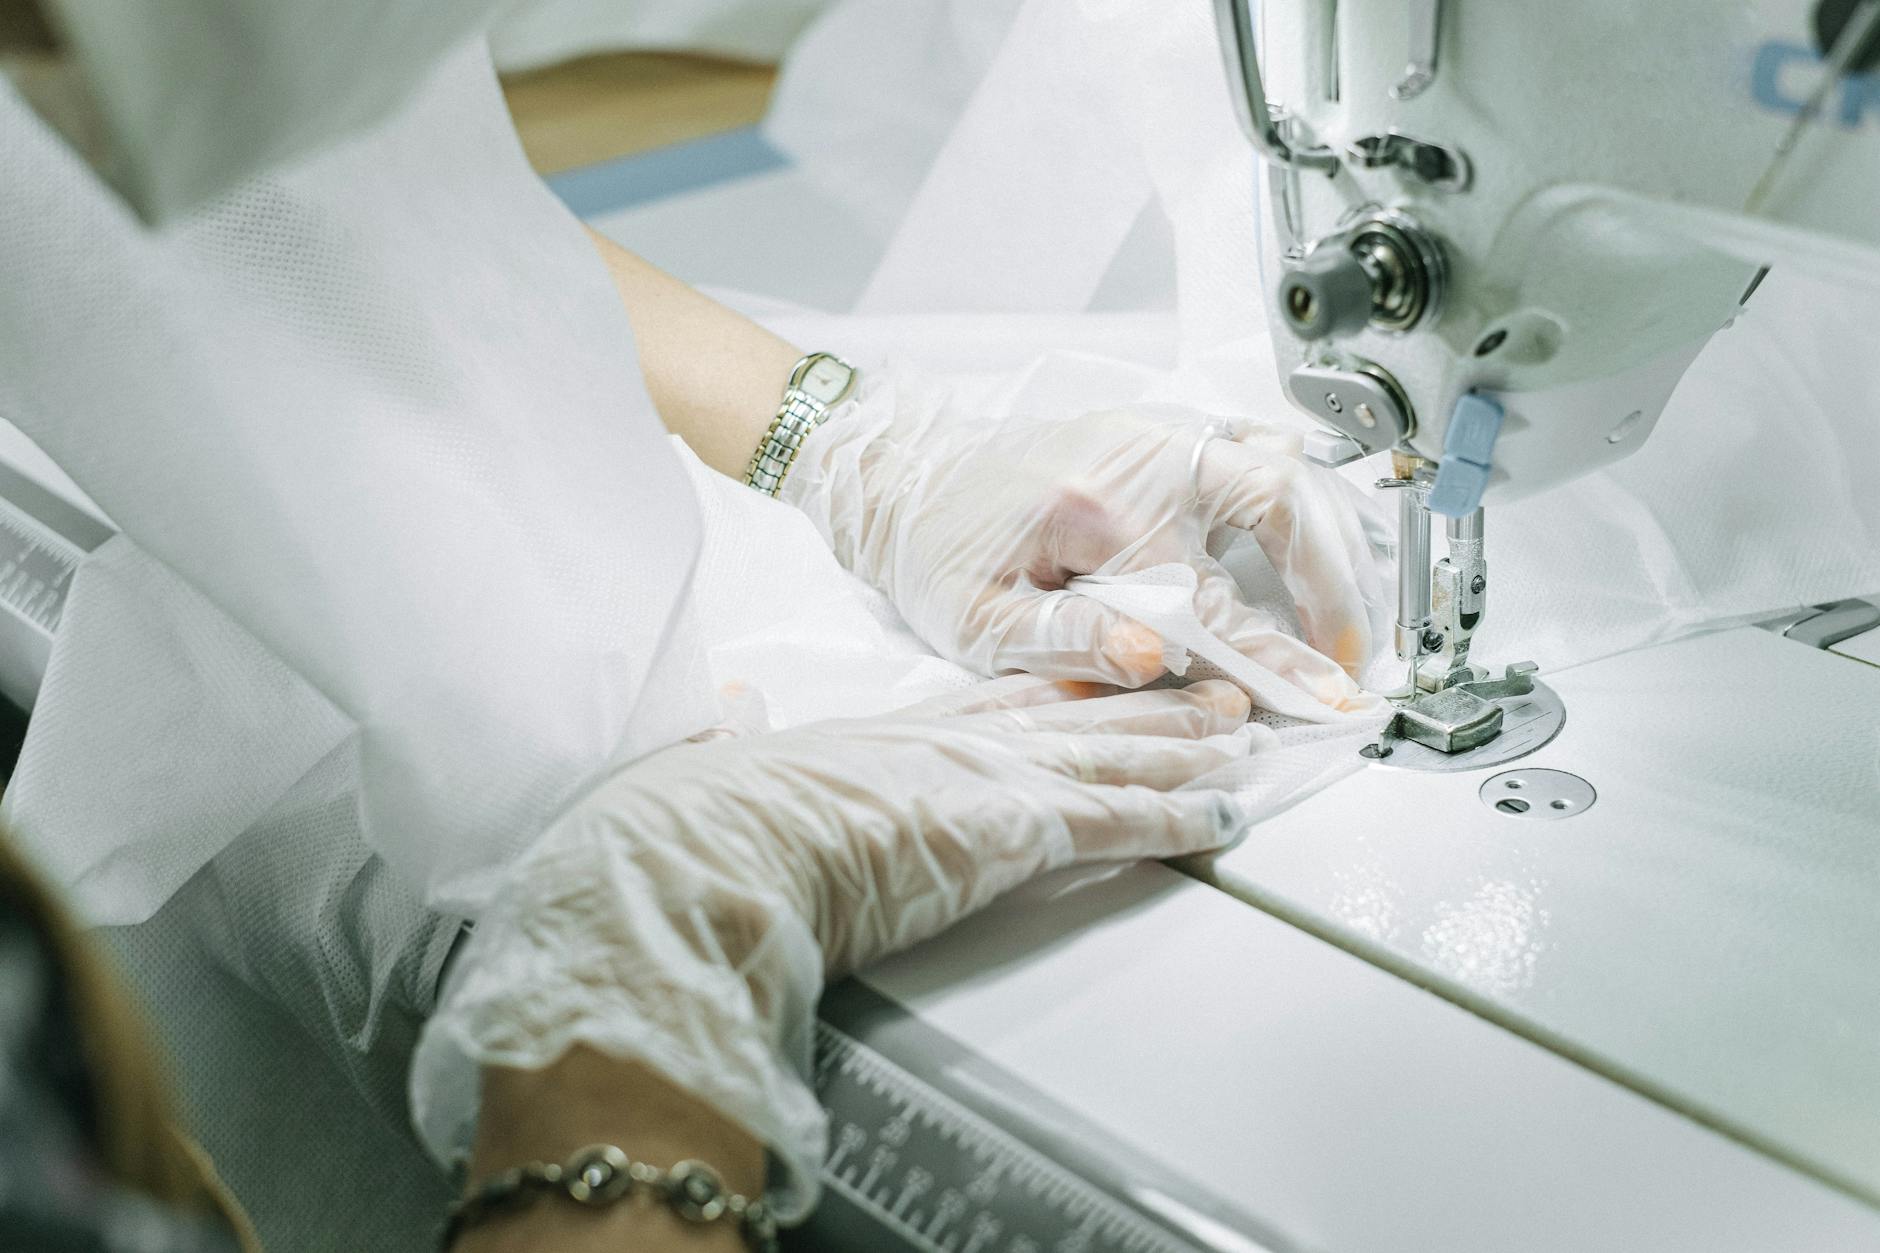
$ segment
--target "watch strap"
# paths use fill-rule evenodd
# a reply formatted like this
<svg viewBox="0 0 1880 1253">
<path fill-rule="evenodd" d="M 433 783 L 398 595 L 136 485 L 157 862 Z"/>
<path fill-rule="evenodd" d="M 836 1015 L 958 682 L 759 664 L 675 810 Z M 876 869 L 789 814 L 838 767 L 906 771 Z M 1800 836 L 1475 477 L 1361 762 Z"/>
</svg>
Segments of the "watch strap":
<svg viewBox="0 0 1880 1253">
<path fill-rule="evenodd" d="M 804 357 L 796 364 L 776 415 L 754 451 L 748 464 L 745 479 L 747 485 L 769 496 L 776 496 L 808 436 L 830 416 L 832 407 L 809 393 L 799 385 L 808 368 L 816 359 L 830 354 L 815 353 Z M 854 394 L 852 382 L 843 397 Z"/>
</svg>

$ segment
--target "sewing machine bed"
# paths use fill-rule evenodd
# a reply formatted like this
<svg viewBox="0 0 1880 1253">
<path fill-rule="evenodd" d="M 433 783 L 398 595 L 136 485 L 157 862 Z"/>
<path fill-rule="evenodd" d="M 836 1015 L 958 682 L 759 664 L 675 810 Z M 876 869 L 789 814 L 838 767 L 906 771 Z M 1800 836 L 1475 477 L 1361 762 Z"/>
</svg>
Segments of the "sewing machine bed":
<svg viewBox="0 0 1880 1253">
<path fill-rule="evenodd" d="M 1540 791 L 1551 780 L 1493 770 L 1450 775 L 1371 767 L 1267 822 L 1207 873 L 1222 888 L 1658 1100 L 1880 1204 L 1880 691 L 1880 669 L 1744 627 L 1605 660 L 1550 677 L 1569 707 L 1566 725 L 1554 743 L 1509 767 L 1570 771 L 1598 793 L 1591 806 L 1553 811 Z"/>
<path fill-rule="evenodd" d="M 1553 676 L 1571 711 L 1561 739 L 1517 766 L 1573 771 L 1598 788 L 1597 803 L 1567 820 L 1519 819 L 1486 806 L 1477 793 L 1500 770 L 1436 776 L 1371 767 L 1272 820 L 1205 871 L 1220 891 L 1148 866 L 1095 886 L 1042 885 L 867 976 L 880 991 L 1118 1138 L 1114 1156 L 1171 1166 L 1307 1249 L 1880 1249 L 1880 974 L 1880 848 L 1880 670 L 1746 628 L 1618 657 Z"/>
</svg>

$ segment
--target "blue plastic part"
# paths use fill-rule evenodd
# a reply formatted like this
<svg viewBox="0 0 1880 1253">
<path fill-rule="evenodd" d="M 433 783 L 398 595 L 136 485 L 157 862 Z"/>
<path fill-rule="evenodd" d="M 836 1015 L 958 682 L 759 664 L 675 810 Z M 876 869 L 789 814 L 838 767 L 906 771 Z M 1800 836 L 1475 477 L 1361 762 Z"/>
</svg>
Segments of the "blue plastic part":
<svg viewBox="0 0 1880 1253">
<path fill-rule="evenodd" d="M 1479 505 L 1490 478 L 1490 468 L 1445 456 L 1439 463 L 1437 474 L 1427 499 L 1429 512 L 1445 517 L 1460 518 L 1472 514 Z"/>
<path fill-rule="evenodd" d="M 1499 402 L 1481 393 L 1472 392 L 1463 394 L 1457 401 L 1445 434 L 1444 457 L 1454 456 L 1484 467 L 1492 465 L 1492 452 L 1504 419 L 1504 410 Z"/>
<path fill-rule="evenodd" d="M 789 159 L 765 140 L 759 127 L 747 127 L 548 176 L 546 183 L 578 217 L 593 218 L 679 194 L 787 167 Z"/>
<path fill-rule="evenodd" d="M 1427 503 L 1430 512 L 1446 517 L 1463 518 L 1478 508 L 1489 482 L 1493 463 L 1493 450 L 1505 417 L 1502 404 L 1485 394 L 1470 392 L 1458 399 L 1445 434 L 1444 450 Z"/>
</svg>

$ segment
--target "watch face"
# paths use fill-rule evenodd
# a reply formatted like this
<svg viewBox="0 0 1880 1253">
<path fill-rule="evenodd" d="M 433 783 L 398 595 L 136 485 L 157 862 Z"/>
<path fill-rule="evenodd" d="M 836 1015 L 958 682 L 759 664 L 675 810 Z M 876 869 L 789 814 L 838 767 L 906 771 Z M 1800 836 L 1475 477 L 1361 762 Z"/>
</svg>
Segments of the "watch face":
<svg viewBox="0 0 1880 1253">
<path fill-rule="evenodd" d="M 832 406 L 845 396 L 854 380 L 855 372 L 852 367 L 835 357 L 823 353 L 812 359 L 799 384 L 800 389 L 823 404 Z"/>
</svg>

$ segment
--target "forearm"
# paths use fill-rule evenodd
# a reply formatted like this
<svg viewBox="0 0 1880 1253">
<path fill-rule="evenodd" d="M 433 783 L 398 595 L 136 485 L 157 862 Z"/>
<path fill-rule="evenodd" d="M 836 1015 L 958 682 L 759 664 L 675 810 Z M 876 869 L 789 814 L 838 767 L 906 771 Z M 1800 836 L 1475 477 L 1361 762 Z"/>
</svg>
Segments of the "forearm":
<svg viewBox="0 0 1880 1253">
<path fill-rule="evenodd" d="M 727 475 L 742 478 L 752 452 L 774 418 L 787 378 L 801 351 L 758 325 L 706 297 L 603 236 L 589 230 L 628 311 L 646 384 L 663 422 L 707 464 Z"/>
<path fill-rule="evenodd" d="M 484 1072 L 481 1115 L 469 1173 L 473 1186 L 505 1169 L 532 1161 L 562 1161 L 579 1148 L 598 1143 L 615 1144 L 631 1156 L 664 1168 L 690 1158 L 716 1169 L 730 1190 L 756 1199 L 764 1191 L 764 1148 L 750 1135 L 684 1091 L 637 1064 L 616 1061 L 590 1049 L 577 1048 L 541 1072 L 488 1067 Z M 700 1225 L 686 1223 L 664 1206 L 640 1198 L 590 1209 L 560 1198 L 541 1198 L 522 1210 L 497 1216 L 465 1232 L 455 1247 L 457 1253 L 613 1252 L 628 1248 L 654 1253 L 740 1253 L 745 1247 L 734 1224 L 723 1221 Z"/>
</svg>

